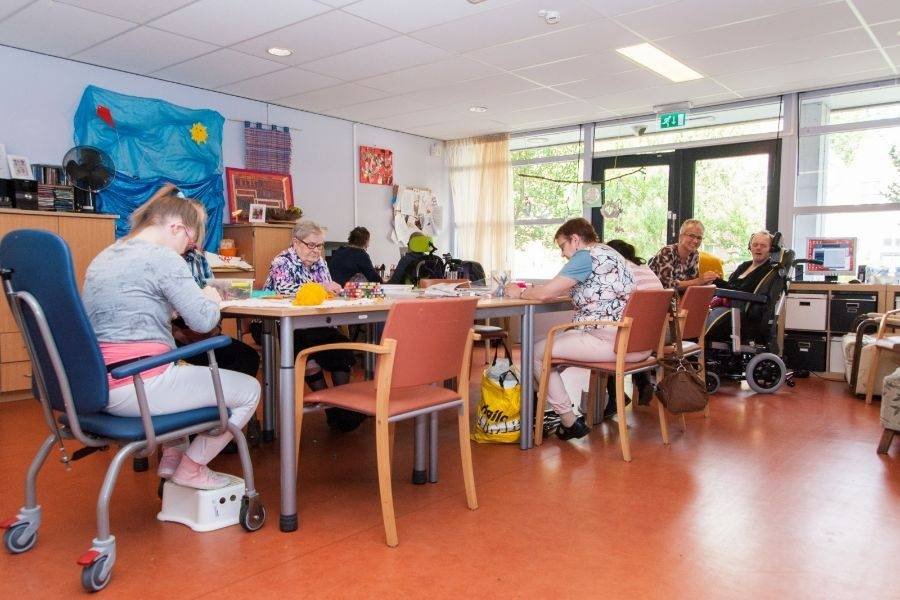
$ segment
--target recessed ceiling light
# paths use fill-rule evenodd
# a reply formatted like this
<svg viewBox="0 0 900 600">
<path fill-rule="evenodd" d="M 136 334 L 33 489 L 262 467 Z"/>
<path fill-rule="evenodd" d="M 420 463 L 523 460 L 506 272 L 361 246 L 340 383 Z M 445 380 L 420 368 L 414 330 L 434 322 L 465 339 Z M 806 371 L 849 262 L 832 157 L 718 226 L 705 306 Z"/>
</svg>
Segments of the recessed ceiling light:
<svg viewBox="0 0 900 600">
<path fill-rule="evenodd" d="M 469 108 L 469 112 L 470 111 L 474 113 L 482 113 L 487 112 L 488 108 L 483 106 L 473 106 Z"/>
<path fill-rule="evenodd" d="M 616 51 L 637 63 L 675 82 L 680 82 L 701 79 L 702 75 L 649 43 L 643 43 L 637 45 L 616 49 Z"/>
<path fill-rule="evenodd" d="M 293 54 L 293 50 L 285 48 L 277 47 L 272 47 L 267 50 L 269 54 L 280 57 L 284 57 L 289 56 Z"/>
<path fill-rule="evenodd" d="M 473 4 L 477 4 L 482 2 L 485 0 L 468 0 L 469 3 Z"/>
</svg>

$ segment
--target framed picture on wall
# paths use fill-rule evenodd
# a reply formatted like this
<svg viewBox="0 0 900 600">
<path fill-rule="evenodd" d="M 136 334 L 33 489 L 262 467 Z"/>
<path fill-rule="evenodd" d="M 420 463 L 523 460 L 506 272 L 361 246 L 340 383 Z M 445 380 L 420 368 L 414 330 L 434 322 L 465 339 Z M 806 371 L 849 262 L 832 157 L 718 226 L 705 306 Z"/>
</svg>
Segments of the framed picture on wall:
<svg viewBox="0 0 900 600">
<path fill-rule="evenodd" d="M 282 174 L 248 170 L 228 167 L 226 171 L 226 178 L 229 210 L 232 222 L 250 222 L 251 205 L 263 205 L 269 208 L 286 209 L 294 206 L 292 187 L 292 180 L 290 174 Z M 263 223 L 266 216 L 263 211 Z"/>
<path fill-rule="evenodd" d="M 359 153 L 360 183 L 366 183 L 380 185 L 393 185 L 393 155 L 391 150 L 376 147 L 360 146 Z"/>
</svg>

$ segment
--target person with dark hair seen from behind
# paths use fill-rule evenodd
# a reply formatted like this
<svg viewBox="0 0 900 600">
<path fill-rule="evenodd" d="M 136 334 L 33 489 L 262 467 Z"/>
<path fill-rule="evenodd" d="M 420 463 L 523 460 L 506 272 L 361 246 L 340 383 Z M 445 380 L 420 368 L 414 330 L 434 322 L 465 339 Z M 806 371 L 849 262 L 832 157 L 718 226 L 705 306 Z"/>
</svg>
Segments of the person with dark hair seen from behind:
<svg viewBox="0 0 900 600">
<path fill-rule="evenodd" d="M 702 222 L 696 219 L 687 219 L 681 226 L 677 243 L 665 246 L 649 261 L 648 266 L 659 278 L 664 288 L 673 289 L 680 294 L 688 287 L 698 285 L 705 285 L 715 280 L 719 274 L 712 271 L 699 273 L 699 254 L 698 250 L 704 235 L 704 227 Z"/>
<path fill-rule="evenodd" d="M 333 281 L 342 286 L 359 274 L 368 282 L 381 283 L 382 279 L 377 272 L 367 251 L 370 239 L 370 232 L 364 227 L 355 227 L 348 236 L 348 245 L 340 247 L 334 251 L 329 261 L 329 268 Z"/>
<path fill-rule="evenodd" d="M 600 241 L 591 223 L 583 218 L 574 218 L 564 223 L 556 232 L 554 240 L 567 262 L 559 273 L 546 284 L 523 288 L 514 283 L 506 284 L 505 291 L 507 297 L 534 300 L 547 300 L 569 293 L 575 308 L 574 322 L 597 320 L 620 320 L 627 302 L 635 287 L 634 278 L 626 262 L 621 255 Z M 554 338 L 551 357 L 599 362 L 616 360 L 615 349 L 616 328 L 575 328 L 563 332 Z M 590 432 L 583 416 L 575 417 L 573 400 L 566 390 L 559 370 L 551 369 L 547 392 L 548 402 L 560 418 L 561 422 L 556 432 L 557 437 L 565 440 L 583 437 Z M 543 367 L 545 339 L 534 345 L 534 372 L 539 378 Z M 642 353 L 632 353 L 627 360 L 639 360 L 646 356 Z"/>
<path fill-rule="evenodd" d="M 388 284 L 400 284 L 415 283 L 410 281 L 406 273 L 412 265 L 425 256 L 425 252 L 418 252 L 411 249 L 402 256 L 388 282 Z M 428 238 L 423 233 L 416 231 L 410 235 L 407 247 L 409 248 L 415 244 L 414 241 L 417 238 Z"/>
<path fill-rule="evenodd" d="M 634 246 L 622 240 L 616 239 L 606 242 L 608 246 L 617 251 L 627 262 L 635 281 L 635 290 L 656 290 L 663 289 L 661 281 L 645 263 L 644 259 L 637 256 Z M 648 405 L 652 399 L 653 387 L 647 372 L 640 372 L 632 375 L 632 382 L 637 393 L 639 405 Z M 603 418 L 609 418 L 616 414 L 616 403 L 611 401 L 607 403 Z M 610 377 L 607 381 L 607 390 L 610 398 L 615 398 L 616 391 L 614 378 Z M 626 405 L 631 400 L 626 396 Z"/>
</svg>

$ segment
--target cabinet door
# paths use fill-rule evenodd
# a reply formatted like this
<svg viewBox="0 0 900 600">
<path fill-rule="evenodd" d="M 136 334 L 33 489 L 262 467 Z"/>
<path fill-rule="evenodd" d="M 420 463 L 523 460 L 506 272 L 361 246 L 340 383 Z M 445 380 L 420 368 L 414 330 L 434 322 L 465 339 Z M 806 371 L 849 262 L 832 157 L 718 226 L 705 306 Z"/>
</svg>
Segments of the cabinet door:
<svg viewBox="0 0 900 600">
<path fill-rule="evenodd" d="M 80 288 L 83 283 L 86 270 L 93 258 L 115 241 L 115 220 L 111 219 L 86 217 L 59 217 L 59 234 L 67 243 L 71 249 L 77 284 Z"/>
<path fill-rule="evenodd" d="M 50 231 L 58 234 L 58 218 L 55 214 L 51 215 L 46 215 L 35 213 L 23 212 L 12 213 L 4 212 L 0 214 L 0 239 L 11 231 L 19 229 L 34 229 Z M 0 333 L 15 332 L 17 328 L 11 312 L 4 297 L 0 304 Z"/>
<path fill-rule="evenodd" d="M 0 334 L 0 362 L 4 363 L 24 361 L 30 360 L 28 354 L 23 337 L 18 331 Z"/>
<path fill-rule="evenodd" d="M 256 275 L 255 282 L 257 287 L 262 287 L 267 279 L 272 260 L 281 252 L 290 247 L 292 239 L 292 227 L 255 227 L 253 232 L 254 238 L 254 257 L 253 262 Z"/>
<path fill-rule="evenodd" d="M 31 388 L 31 363 L 28 361 L 17 362 L 0 364 L 0 392 L 9 392 L 27 390 Z"/>
</svg>

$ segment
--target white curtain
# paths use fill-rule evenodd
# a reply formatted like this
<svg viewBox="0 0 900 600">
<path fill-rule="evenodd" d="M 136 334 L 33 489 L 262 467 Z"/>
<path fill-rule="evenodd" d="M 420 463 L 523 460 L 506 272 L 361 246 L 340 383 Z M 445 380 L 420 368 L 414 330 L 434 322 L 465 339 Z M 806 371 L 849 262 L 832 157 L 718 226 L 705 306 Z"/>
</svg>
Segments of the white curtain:
<svg viewBox="0 0 900 600">
<path fill-rule="evenodd" d="M 513 212 L 509 181 L 510 171 L 508 134 L 495 135 L 451 141 L 448 145 L 449 174 L 459 258 L 466 260 L 475 260 L 483 266 L 489 278 L 493 270 L 510 270 L 513 239 Z"/>
</svg>

